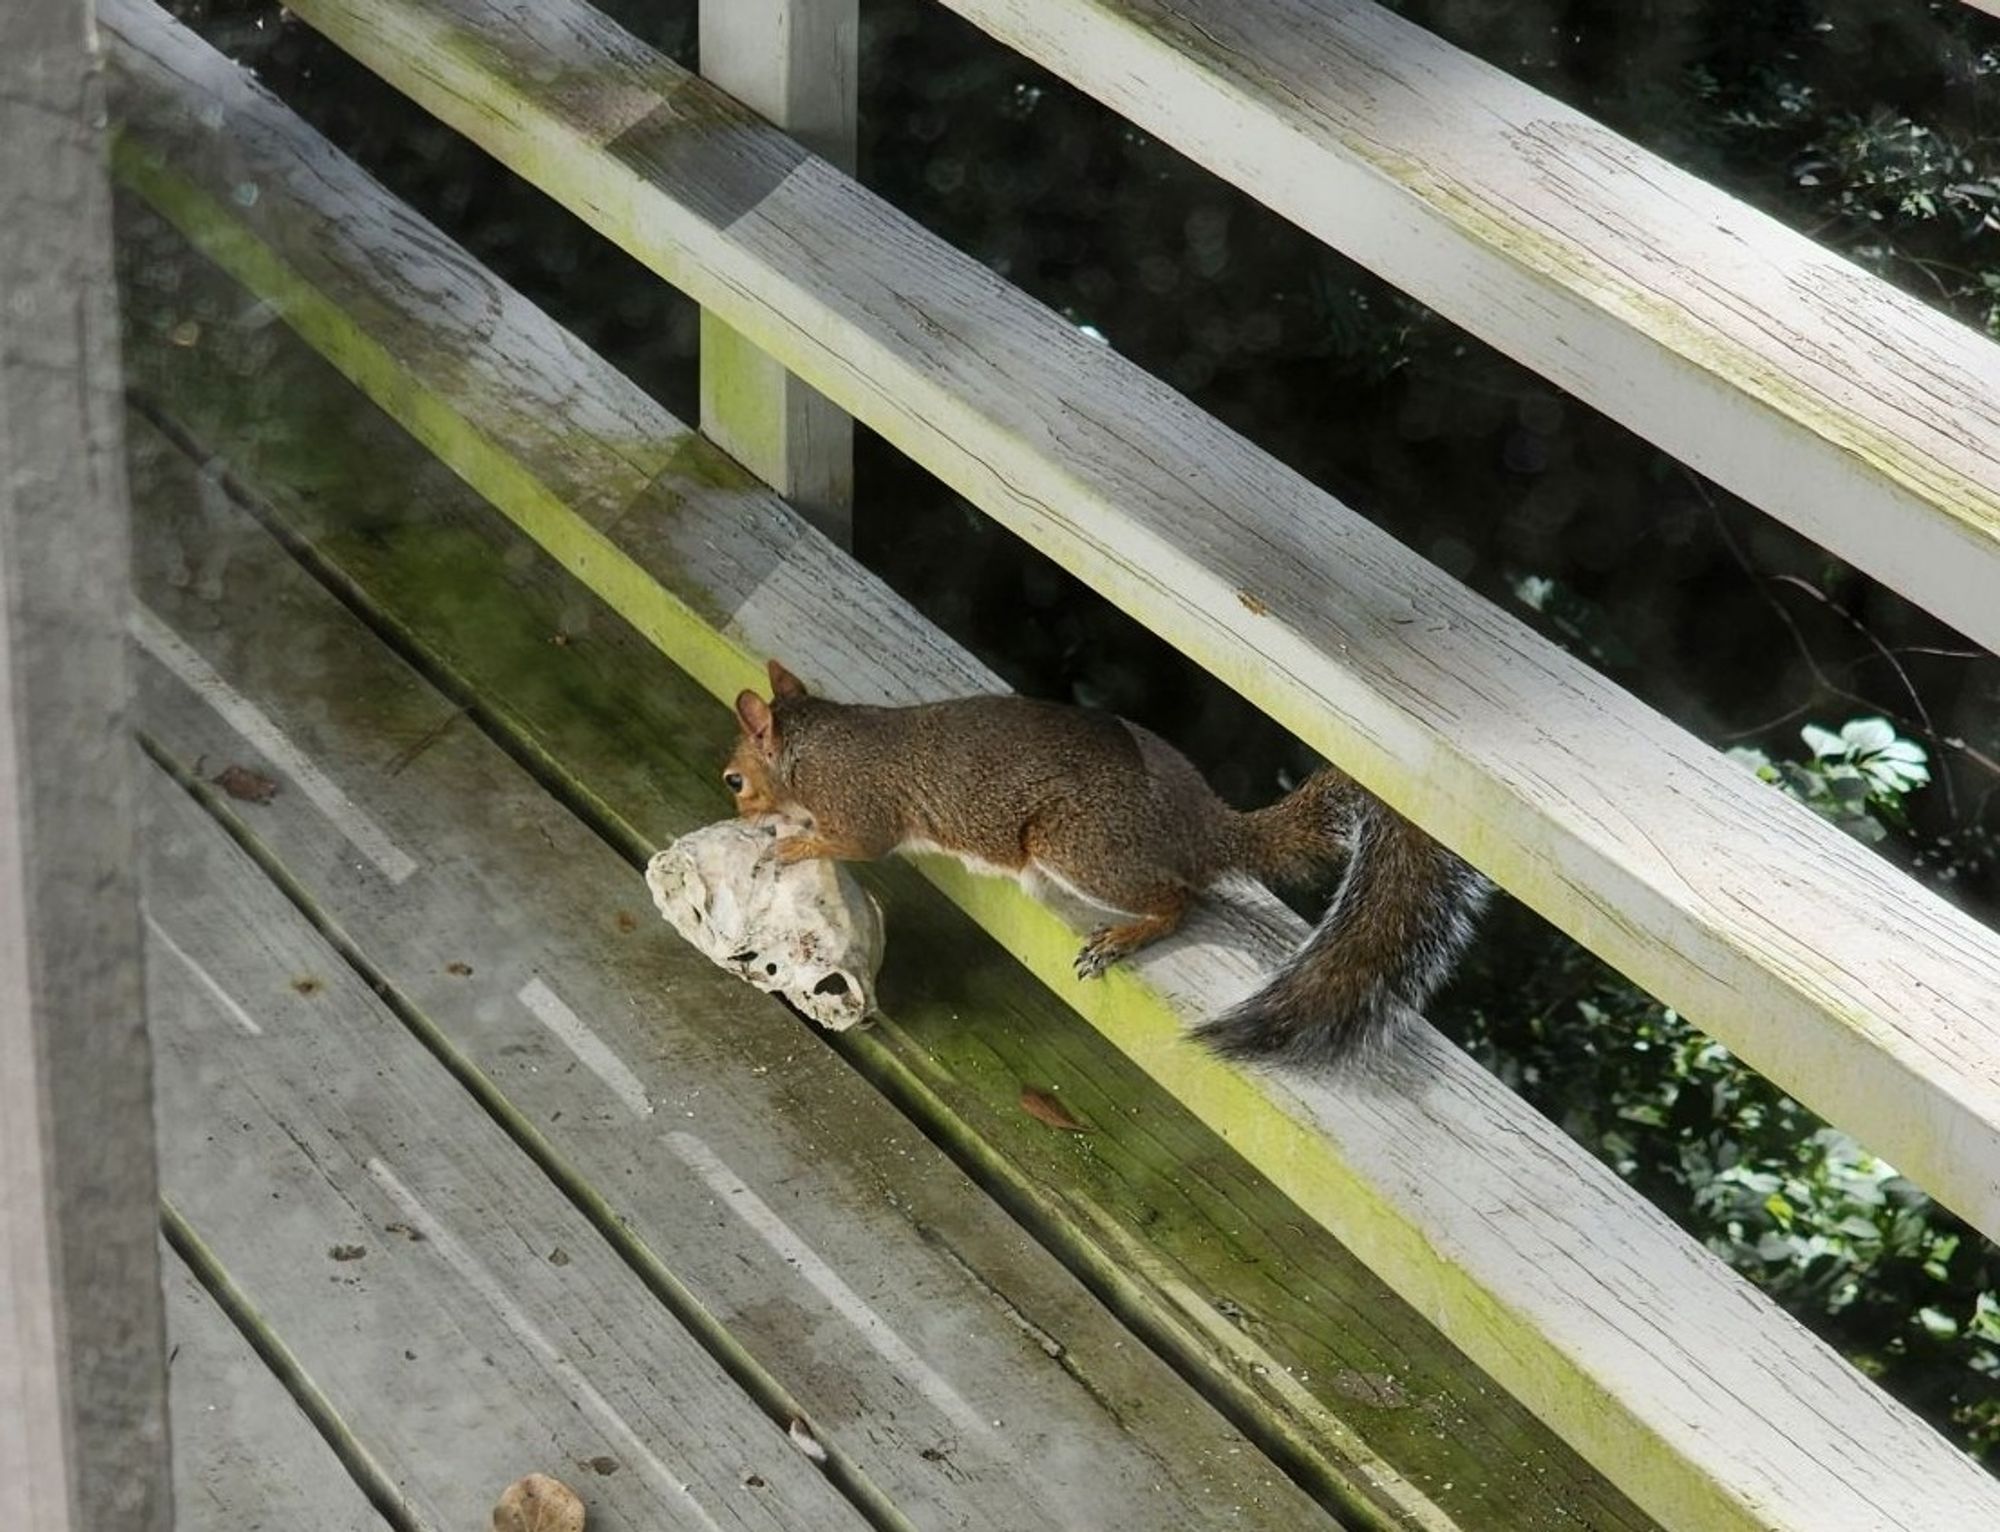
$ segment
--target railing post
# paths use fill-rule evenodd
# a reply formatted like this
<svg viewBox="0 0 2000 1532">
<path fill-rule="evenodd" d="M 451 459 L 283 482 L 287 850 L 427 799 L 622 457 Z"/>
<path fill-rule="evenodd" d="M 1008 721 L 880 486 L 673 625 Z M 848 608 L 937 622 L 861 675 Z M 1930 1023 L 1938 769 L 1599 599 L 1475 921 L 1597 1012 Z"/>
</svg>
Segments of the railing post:
<svg viewBox="0 0 2000 1532">
<path fill-rule="evenodd" d="M 5 0 L 0 5 L 0 1526 L 44 1532 L 163 1532 L 171 1525 L 154 1136 L 142 992 L 122 614 L 128 585 L 128 548 L 102 78 L 88 0 Z"/>
<path fill-rule="evenodd" d="M 858 0 L 701 0 L 699 42 L 701 71 L 706 77 L 844 171 L 853 171 L 856 151 Z M 703 432 L 781 494 L 841 546 L 852 546 L 852 419 L 706 310 L 700 332 L 700 421 Z"/>
</svg>

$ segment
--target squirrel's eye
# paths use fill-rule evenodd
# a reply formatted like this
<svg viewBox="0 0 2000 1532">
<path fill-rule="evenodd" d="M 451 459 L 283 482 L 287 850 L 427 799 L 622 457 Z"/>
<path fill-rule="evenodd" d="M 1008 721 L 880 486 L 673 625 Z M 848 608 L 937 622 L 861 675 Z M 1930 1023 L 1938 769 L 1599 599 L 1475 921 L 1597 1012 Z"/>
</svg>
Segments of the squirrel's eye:
<svg viewBox="0 0 2000 1532">
<path fill-rule="evenodd" d="M 745 783 L 744 778 L 740 772 L 730 771 L 724 774 L 725 786 L 734 794 L 739 794 L 743 791 Z"/>
</svg>

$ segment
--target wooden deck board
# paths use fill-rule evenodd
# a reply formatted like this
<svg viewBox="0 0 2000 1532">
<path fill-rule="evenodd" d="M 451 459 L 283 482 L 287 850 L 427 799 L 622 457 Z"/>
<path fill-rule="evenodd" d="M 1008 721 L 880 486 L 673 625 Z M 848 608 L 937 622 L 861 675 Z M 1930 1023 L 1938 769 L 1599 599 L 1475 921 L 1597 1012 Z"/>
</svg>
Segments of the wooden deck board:
<svg viewBox="0 0 2000 1532">
<path fill-rule="evenodd" d="M 1650 1524 L 1557 1440 L 1439 1343 L 1436 1333 L 1137 1068 L 995 949 L 986 945 L 908 869 L 883 868 L 873 880 L 890 913 L 889 1022 L 843 1050 L 1024 1203 L 1026 1215 L 1063 1233 L 1065 1257 L 1166 1337 L 1167 1348 L 1289 1436 L 1326 1471 L 1349 1474 L 1393 1525 L 1418 1525 L 1426 1501 L 1466 1528 L 1633 1528 Z M 169 307 L 140 315 L 127 353 L 135 375 L 188 428 L 228 449 L 209 472 L 234 472 L 380 621 L 399 628 L 531 757 L 600 807 L 631 845 L 656 844 L 726 808 L 714 778 L 731 730 L 727 709 L 701 700 L 667 661 L 548 562 L 524 556 L 519 536 L 305 350 L 269 328 L 230 329 L 237 302 L 187 267 Z M 1100 1130 L 1086 1138 L 1052 1134 L 1018 1108 L 1023 1084 L 1060 1089 Z M 188 321 L 203 327 L 202 345 L 178 348 L 157 338 Z M 1018 1295 L 1019 1282 L 982 1269 L 980 1281 Z M 730 539 L 730 519 L 686 533 Z M 283 418 L 257 415 L 274 396 L 291 402 Z"/>
<path fill-rule="evenodd" d="M 1993 1484 L 1753 1292 L 1511 1094 L 1423 1029 L 1383 1078 L 1256 1080 L 1183 1046 L 1180 1027 L 1241 992 L 1302 927 L 1266 896 L 1210 901 L 1185 932 L 1105 983 L 1077 989 L 1066 976 L 1075 937 L 1006 886 L 931 868 L 934 879 L 1298 1204 L 1294 1227 L 1330 1227 L 1418 1308 L 1633 1493 L 1682 1524 L 1725 1527 L 1957 1527 L 1999 1517 Z M 849 695 L 907 701 L 976 686 L 984 671 L 864 573 L 841 560 L 613 372 L 401 211 L 407 244 L 345 248 L 328 206 L 353 206 L 356 230 L 393 242 L 382 194 L 270 103 L 182 55 L 175 65 L 232 103 L 227 137 L 202 136 L 186 168 L 257 165 L 257 228 L 162 161 L 127 161 L 128 175 L 336 364 L 709 689 L 725 695 L 754 678 L 759 652 L 776 652 Z M 1020 1177 L 1008 1183 L 1105 1290 L 1142 1293 L 1160 1345 L 1173 1330 L 1219 1393 L 1240 1387 L 1292 1438 L 1341 1457 L 1336 1425 L 1356 1416 L 1322 1369 L 1299 1366 L 1280 1379 L 1179 1261 L 1130 1260 L 1063 1205 L 1083 1198 Z M 495 705 L 494 720 L 640 845 L 659 810 L 641 765 L 645 729 L 593 696 L 583 715 Z M 998 1181 L 1015 1162 L 982 1135 L 1007 1119 L 1004 1094 L 976 1058 L 958 1073 L 926 1063 L 927 1048 L 952 1059 L 948 1013 L 913 1049 L 849 1050 Z M 444 649 L 463 674 L 492 675 L 476 623 L 455 628 L 434 595 L 454 570 L 421 533 L 348 538 L 342 551 L 373 575 L 430 571 L 396 591 L 406 613 L 444 616 Z M 153 351 L 161 393 L 197 411 L 216 408 L 162 359 L 186 318 L 167 302 L 131 351 Z M 329 473 L 314 442 L 242 441 L 243 458 L 292 455 L 279 480 L 310 487 Z M 1055 1051 L 1029 1048 L 1014 1083 L 1062 1072 Z M 327 529 L 310 490 L 284 496 L 294 525 Z M 241 403 L 210 417 L 220 436 L 258 416 Z M 1425 1434 L 1454 1441 L 1421 1423 L 1397 1441 L 1423 1464 Z M 1367 1420 L 1372 1445 L 1398 1429 L 1392 1413 Z M 1142 1191 L 1116 1207 L 1149 1225 Z M 621 514 L 635 474 L 658 476 Z M 1285 1224 L 1247 1220 L 1262 1229 L 1283 1249 Z M 523 413 L 524 396 L 550 401 L 539 415 Z M 492 697 L 515 689 L 503 665 Z"/>
<path fill-rule="evenodd" d="M 394 1481 L 417 1525 L 439 1531 L 481 1525 L 504 1485 L 527 1471 L 554 1471 L 584 1492 L 597 1530 L 859 1528 L 865 1524 L 768 1417 L 758 1411 L 497 1125 L 485 1117 L 222 829 L 157 771 L 146 785 L 146 899 L 154 922 L 147 1005 L 156 1048 L 163 1190 Z"/>
<path fill-rule="evenodd" d="M 170 1251 L 163 1251 L 173 1452 L 174 1524 L 178 1532 L 387 1532 L 389 1528 L 282 1385 L 185 1264 Z"/>
<path fill-rule="evenodd" d="M 840 1445 L 920 1525 L 1297 1527 L 1321 1520 L 1308 1501 L 1163 1366 L 1135 1347 L 1079 1286 L 776 1003 L 712 966 L 659 923 L 634 872 L 363 629 L 246 517 L 207 514 L 190 464 L 178 476 L 150 473 L 141 567 L 210 570 L 208 583 L 141 578 L 147 609 L 310 758 L 396 843 L 413 849 L 421 870 L 399 883 L 361 856 L 340 820 L 292 788 L 246 814 L 256 833 L 405 998 L 536 1127 L 627 1227 L 788 1386 L 830 1444 Z M 148 728 L 183 761 L 239 759 L 282 778 L 282 767 L 220 715 L 171 686 L 148 694 Z M 678 795 L 721 808 L 708 770 Z M 570 644 L 591 644 L 586 613 L 577 613 Z"/>
</svg>

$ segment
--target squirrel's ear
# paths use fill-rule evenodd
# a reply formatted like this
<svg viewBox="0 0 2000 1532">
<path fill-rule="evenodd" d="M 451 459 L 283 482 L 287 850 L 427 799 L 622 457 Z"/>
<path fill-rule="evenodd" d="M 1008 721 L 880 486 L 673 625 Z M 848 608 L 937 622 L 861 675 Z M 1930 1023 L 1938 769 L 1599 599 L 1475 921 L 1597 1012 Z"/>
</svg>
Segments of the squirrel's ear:
<svg viewBox="0 0 2000 1532">
<path fill-rule="evenodd" d="M 773 716 L 769 705 L 753 691 L 745 690 L 736 698 L 736 711 L 744 735 L 754 741 L 761 751 L 767 755 L 772 753 L 775 741 Z"/>
<path fill-rule="evenodd" d="M 805 685 L 775 658 L 766 662 L 774 697 L 803 697 L 808 695 Z"/>
</svg>

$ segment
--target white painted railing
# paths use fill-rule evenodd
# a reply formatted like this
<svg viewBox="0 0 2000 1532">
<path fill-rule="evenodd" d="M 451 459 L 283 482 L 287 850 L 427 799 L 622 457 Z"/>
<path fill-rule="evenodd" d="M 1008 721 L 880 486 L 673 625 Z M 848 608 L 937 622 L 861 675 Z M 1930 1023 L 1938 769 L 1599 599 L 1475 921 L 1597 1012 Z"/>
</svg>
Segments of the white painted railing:
<svg viewBox="0 0 2000 1532">
<path fill-rule="evenodd" d="M 1895 588 L 1989 648 L 2000 647 L 2000 347 L 1693 175 L 1368 0 L 941 0 L 946 4 L 1476 335 Z"/>
</svg>

